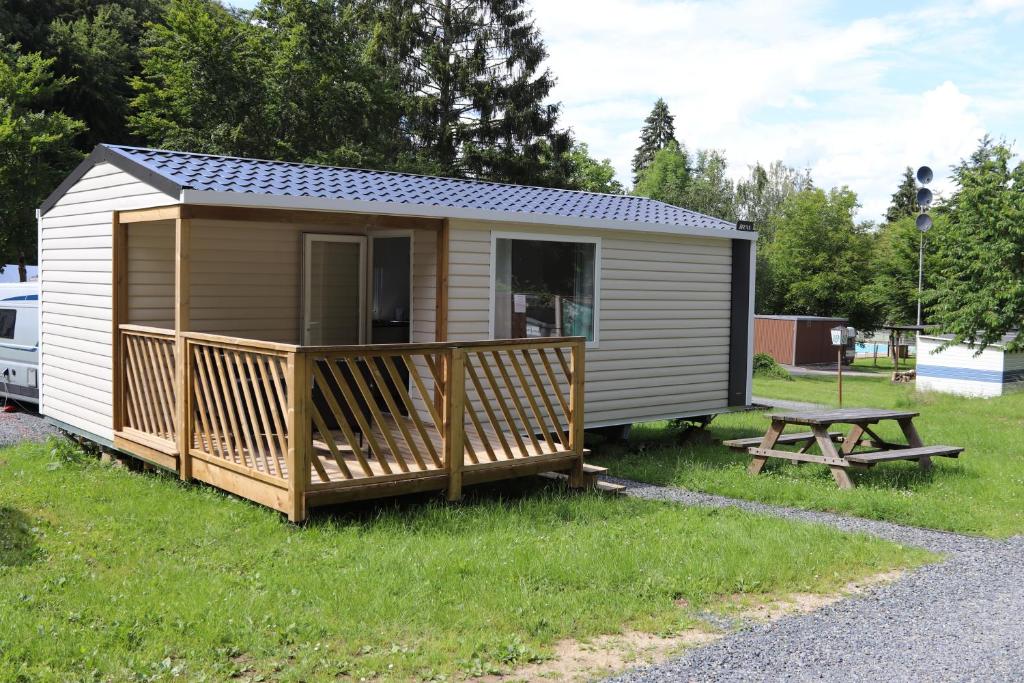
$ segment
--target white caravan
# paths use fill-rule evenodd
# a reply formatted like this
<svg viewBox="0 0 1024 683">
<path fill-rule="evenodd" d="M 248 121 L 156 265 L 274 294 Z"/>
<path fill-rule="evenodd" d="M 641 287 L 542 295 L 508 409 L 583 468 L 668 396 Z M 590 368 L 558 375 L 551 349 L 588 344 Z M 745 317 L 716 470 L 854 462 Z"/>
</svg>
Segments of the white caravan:
<svg viewBox="0 0 1024 683">
<path fill-rule="evenodd" d="M 39 381 L 39 282 L 35 281 L 22 283 L 0 283 L 0 404 L 5 404 L 10 400 L 38 403 Z"/>
</svg>

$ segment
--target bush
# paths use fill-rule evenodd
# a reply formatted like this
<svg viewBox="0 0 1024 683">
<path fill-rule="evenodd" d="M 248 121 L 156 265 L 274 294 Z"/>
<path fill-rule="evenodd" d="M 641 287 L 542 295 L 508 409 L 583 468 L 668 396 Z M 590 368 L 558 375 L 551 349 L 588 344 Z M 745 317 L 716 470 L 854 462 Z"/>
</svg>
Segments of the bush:
<svg viewBox="0 0 1024 683">
<path fill-rule="evenodd" d="M 758 376 L 776 378 L 793 381 L 790 373 L 784 368 L 772 357 L 766 353 L 756 353 L 753 358 L 753 375 Z"/>
</svg>

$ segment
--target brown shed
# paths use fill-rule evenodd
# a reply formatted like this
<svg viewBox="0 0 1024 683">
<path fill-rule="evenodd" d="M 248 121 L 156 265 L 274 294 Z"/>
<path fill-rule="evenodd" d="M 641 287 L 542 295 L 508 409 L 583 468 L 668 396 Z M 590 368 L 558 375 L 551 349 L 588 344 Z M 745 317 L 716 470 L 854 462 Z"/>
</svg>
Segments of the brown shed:
<svg viewBox="0 0 1024 683">
<path fill-rule="evenodd" d="M 830 362 L 835 360 L 836 350 L 832 345 L 830 329 L 838 325 L 846 325 L 848 321 L 844 318 L 807 316 L 767 315 L 756 315 L 754 325 L 754 353 L 766 353 L 771 356 L 778 362 L 785 365 L 799 365 Z"/>
</svg>

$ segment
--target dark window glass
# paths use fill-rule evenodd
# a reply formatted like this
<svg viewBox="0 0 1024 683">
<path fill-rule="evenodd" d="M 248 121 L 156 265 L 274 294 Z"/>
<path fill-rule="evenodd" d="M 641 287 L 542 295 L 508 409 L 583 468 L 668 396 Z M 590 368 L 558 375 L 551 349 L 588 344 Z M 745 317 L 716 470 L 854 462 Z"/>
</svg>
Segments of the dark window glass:
<svg viewBox="0 0 1024 683">
<path fill-rule="evenodd" d="M 0 309 L 0 338 L 7 339 L 14 339 L 15 325 L 17 311 L 14 309 Z"/>
</svg>

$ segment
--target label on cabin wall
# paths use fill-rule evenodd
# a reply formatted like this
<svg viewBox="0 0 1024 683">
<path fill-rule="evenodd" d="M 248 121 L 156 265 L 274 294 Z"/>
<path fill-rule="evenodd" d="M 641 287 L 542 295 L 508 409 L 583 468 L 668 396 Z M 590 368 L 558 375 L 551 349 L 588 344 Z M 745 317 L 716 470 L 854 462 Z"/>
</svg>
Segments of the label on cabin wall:
<svg viewBox="0 0 1024 683">
<path fill-rule="evenodd" d="M 527 308 L 527 298 L 525 294 L 515 294 L 513 297 L 513 305 L 514 313 L 525 313 Z"/>
</svg>

